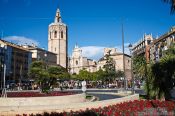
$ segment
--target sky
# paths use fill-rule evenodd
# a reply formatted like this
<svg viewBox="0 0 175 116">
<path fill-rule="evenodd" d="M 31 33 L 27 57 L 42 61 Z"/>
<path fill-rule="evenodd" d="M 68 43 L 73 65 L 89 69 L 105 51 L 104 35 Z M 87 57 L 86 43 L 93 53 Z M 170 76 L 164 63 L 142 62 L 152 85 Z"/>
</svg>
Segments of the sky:
<svg viewBox="0 0 175 116">
<path fill-rule="evenodd" d="M 27 44 L 36 43 L 39 47 L 47 49 L 48 45 L 48 25 L 54 21 L 56 10 L 58 8 L 60 9 L 63 23 L 65 23 L 68 27 L 68 51 L 69 57 L 76 43 L 83 49 L 83 55 L 89 58 L 97 60 L 102 56 L 104 47 L 114 47 L 121 51 L 122 41 L 122 24 L 123 22 L 125 49 L 125 53 L 129 52 L 127 48 L 129 43 L 133 44 L 143 37 L 143 34 L 151 34 L 155 37 L 160 36 L 168 32 L 172 26 L 175 26 L 175 14 L 173 15 L 170 14 L 170 5 L 159 0 L 0 0 L 0 25 L 1 37 L 6 40 L 20 44 L 29 43 Z"/>
</svg>

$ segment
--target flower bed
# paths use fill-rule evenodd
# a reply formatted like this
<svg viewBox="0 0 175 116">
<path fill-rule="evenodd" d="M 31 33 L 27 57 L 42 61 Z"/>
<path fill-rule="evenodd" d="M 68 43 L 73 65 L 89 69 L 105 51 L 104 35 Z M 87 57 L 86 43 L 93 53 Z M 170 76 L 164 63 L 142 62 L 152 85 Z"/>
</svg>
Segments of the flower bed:
<svg viewBox="0 0 175 116">
<path fill-rule="evenodd" d="M 21 115 L 17 114 L 16 116 L 156 116 L 161 115 L 174 116 L 175 114 L 175 102 L 171 101 L 167 101 L 151 100 L 136 100 L 134 101 L 124 102 L 119 104 L 107 106 L 102 108 L 101 107 L 97 108 L 87 109 L 85 111 L 81 111 L 83 110 L 73 112 L 73 111 L 69 112 L 55 113 L 57 112 L 39 114 L 31 114 L 29 115 L 25 114 Z"/>
<path fill-rule="evenodd" d="M 72 95 L 77 93 L 73 92 L 63 92 L 57 91 L 53 91 L 47 94 L 45 93 L 35 92 L 7 92 L 7 97 L 39 97 L 54 96 L 59 96 Z"/>
</svg>

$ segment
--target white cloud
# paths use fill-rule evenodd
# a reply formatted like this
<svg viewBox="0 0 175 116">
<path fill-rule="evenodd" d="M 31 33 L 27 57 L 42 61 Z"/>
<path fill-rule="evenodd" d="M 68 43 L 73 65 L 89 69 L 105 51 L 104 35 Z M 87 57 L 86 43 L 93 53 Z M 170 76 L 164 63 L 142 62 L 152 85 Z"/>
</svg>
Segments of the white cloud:
<svg viewBox="0 0 175 116">
<path fill-rule="evenodd" d="M 90 58 L 95 60 L 99 60 L 99 57 L 100 59 L 103 55 L 103 52 L 105 47 L 99 46 L 84 46 L 86 47 L 81 47 L 82 51 L 82 55 L 88 58 Z"/>
<path fill-rule="evenodd" d="M 131 55 L 130 54 L 130 52 L 128 47 L 129 45 L 129 43 L 124 43 L 124 50 L 125 54 Z M 123 52 L 122 44 L 121 46 L 116 46 L 115 49 L 116 47 L 119 52 Z"/>
<path fill-rule="evenodd" d="M 33 45 L 39 46 L 39 42 L 36 41 L 36 40 L 22 36 L 8 36 L 4 38 L 5 40 L 18 44 L 18 45 L 22 45 L 26 44 L 30 45 L 35 44 Z"/>
<path fill-rule="evenodd" d="M 102 56 L 103 58 L 104 48 L 108 48 L 104 46 L 83 46 L 85 47 L 81 47 L 82 51 L 82 55 L 85 57 L 96 60 L 97 62 Z M 125 48 L 125 54 L 128 54 L 129 56 L 130 52 L 128 48 L 129 43 L 126 43 L 124 44 Z M 114 47 L 117 49 L 117 52 L 121 52 L 122 54 L 122 46 L 118 46 Z"/>
</svg>

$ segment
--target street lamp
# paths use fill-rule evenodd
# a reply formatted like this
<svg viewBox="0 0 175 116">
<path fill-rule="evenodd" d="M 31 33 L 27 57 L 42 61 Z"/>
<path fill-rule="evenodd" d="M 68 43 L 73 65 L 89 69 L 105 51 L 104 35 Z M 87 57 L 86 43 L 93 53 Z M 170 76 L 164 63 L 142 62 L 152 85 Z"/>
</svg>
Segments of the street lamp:
<svg viewBox="0 0 175 116">
<path fill-rule="evenodd" d="M 6 63 L 5 63 L 5 56 L 4 56 L 4 64 L 2 64 L 3 69 L 4 68 L 4 73 L 3 74 L 5 74 L 3 75 L 3 90 L 2 91 L 1 97 L 7 97 L 6 86 L 5 85 L 6 85 Z M 4 46 L 4 48 L 6 50 L 7 49 L 7 46 Z M 7 55 L 4 53 L 4 55 Z M 6 51 L 5 51 L 6 52 Z"/>
<path fill-rule="evenodd" d="M 127 88 L 127 79 L 125 73 L 125 57 L 124 44 L 124 33 L 123 24 L 123 20 L 122 23 L 122 44 L 123 58 L 123 64 L 124 78 L 124 89 L 126 92 Z"/>
<path fill-rule="evenodd" d="M 4 77 L 3 78 L 4 80 L 3 83 L 4 81 L 2 93 L 1 97 L 7 97 L 6 89 L 5 82 L 6 70 L 6 64 L 3 65 L 4 69 Z"/>
<path fill-rule="evenodd" d="M 132 94 L 136 93 L 134 91 L 134 82 L 133 69 L 133 61 L 132 60 L 133 56 L 132 51 L 132 46 L 133 48 L 132 44 L 129 44 L 128 49 L 129 47 L 131 58 L 131 72 L 132 84 Z"/>
<path fill-rule="evenodd" d="M 46 66 L 46 70 L 47 68 L 47 52 L 45 50 L 44 57 L 45 62 Z"/>
</svg>

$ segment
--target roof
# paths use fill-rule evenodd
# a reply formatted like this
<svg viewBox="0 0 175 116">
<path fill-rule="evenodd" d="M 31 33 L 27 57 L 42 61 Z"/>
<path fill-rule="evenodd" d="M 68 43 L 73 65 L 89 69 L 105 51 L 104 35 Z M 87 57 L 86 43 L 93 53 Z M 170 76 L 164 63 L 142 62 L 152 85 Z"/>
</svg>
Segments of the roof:
<svg viewBox="0 0 175 116">
<path fill-rule="evenodd" d="M 31 52 L 29 50 L 19 45 L 15 44 L 11 42 L 9 42 L 5 40 L 0 39 L 0 41 L 9 46 L 22 50 L 29 52 Z"/>
<path fill-rule="evenodd" d="M 160 41 L 164 39 L 173 34 L 175 34 L 175 27 L 172 27 L 171 31 L 168 32 L 164 34 L 157 39 L 154 39 L 152 43 L 149 45 L 151 46 Z"/>
<path fill-rule="evenodd" d="M 36 50 L 45 51 L 45 52 L 57 55 L 57 54 L 43 49 L 41 48 L 30 46 L 29 45 L 27 49 L 30 50 Z"/>
</svg>

